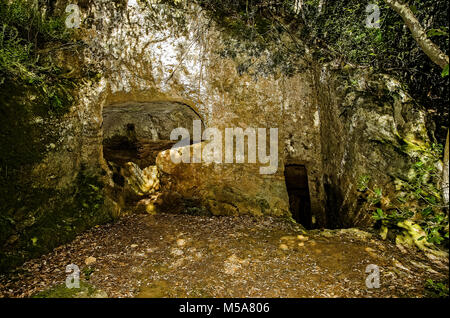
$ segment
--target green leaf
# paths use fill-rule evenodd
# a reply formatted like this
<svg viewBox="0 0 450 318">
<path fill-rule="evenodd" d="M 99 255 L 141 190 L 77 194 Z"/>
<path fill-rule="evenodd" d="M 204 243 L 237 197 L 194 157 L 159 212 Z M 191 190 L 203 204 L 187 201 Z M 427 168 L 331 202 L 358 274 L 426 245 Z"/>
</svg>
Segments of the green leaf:
<svg viewBox="0 0 450 318">
<path fill-rule="evenodd" d="M 373 218 L 376 220 L 383 220 L 385 218 L 384 215 L 383 210 L 379 208 L 373 213 Z"/>
<path fill-rule="evenodd" d="M 99 188 L 96 186 L 92 184 L 89 184 L 90 187 L 95 191 L 99 191 Z"/>
<path fill-rule="evenodd" d="M 432 209 L 431 207 L 426 207 L 428 208 L 423 209 L 421 213 L 424 217 L 428 216 L 430 213 L 431 215 Z"/>
<path fill-rule="evenodd" d="M 427 32 L 427 36 L 429 37 L 438 36 L 447 36 L 448 34 L 447 32 L 440 29 L 431 29 Z"/>
<path fill-rule="evenodd" d="M 378 188 L 377 188 L 373 190 L 375 191 L 373 192 L 375 192 L 377 196 L 381 196 L 382 194 L 382 190 Z"/>
<path fill-rule="evenodd" d="M 444 68 L 441 74 L 442 77 L 445 77 L 449 75 L 449 64 L 447 64 Z"/>
</svg>

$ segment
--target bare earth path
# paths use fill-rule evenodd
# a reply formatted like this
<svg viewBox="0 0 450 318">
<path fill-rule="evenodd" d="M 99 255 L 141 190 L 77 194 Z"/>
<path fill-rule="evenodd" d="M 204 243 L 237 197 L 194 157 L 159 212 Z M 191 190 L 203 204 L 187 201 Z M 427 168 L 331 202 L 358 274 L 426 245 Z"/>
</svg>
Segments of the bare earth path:
<svg viewBox="0 0 450 318">
<path fill-rule="evenodd" d="M 430 278 L 436 280 L 449 279 L 448 260 L 429 259 L 420 253 L 403 253 L 394 245 L 358 230 L 314 231 L 304 232 L 297 225 L 270 218 L 256 220 L 250 217 L 212 217 L 162 214 L 153 216 L 147 215 L 135 215 L 123 218 L 117 223 L 98 227 L 78 237 L 71 243 L 60 247 L 48 254 L 26 263 L 12 275 L 0 276 L 0 297 L 28 297 L 38 292 L 64 283 L 66 278 L 65 266 L 72 263 L 80 267 L 82 280 L 89 276 L 89 282 L 109 297 L 424 297 L 424 281 Z M 367 289 L 365 281 L 367 276 L 366 268 L 369 264 L 376 264 L 380 270 L 380 288 Z M 89 256 L 92 263 L 88 266 L 84 263 Z"/>
</svg>

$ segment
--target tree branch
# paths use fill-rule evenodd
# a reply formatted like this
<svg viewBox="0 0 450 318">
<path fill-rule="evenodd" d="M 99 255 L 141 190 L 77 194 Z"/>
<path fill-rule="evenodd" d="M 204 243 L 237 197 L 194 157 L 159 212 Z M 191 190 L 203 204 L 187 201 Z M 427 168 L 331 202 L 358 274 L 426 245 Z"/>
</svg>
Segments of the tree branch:
<svg viewBox="0 0 450 318">
<path fill-rule="evenodd" d="M 449 64 L 449 57 L 434 43 L 428 38 L 425 31 L 407 4 L 404 3 L 400 0 L 384 0 L 388 5 L 401 16 L 404 22 L 411 32 L 413 37 L 418 44 L 424 52 L 434 63 L 438 65 L 443 69 Z"/>
</svg>

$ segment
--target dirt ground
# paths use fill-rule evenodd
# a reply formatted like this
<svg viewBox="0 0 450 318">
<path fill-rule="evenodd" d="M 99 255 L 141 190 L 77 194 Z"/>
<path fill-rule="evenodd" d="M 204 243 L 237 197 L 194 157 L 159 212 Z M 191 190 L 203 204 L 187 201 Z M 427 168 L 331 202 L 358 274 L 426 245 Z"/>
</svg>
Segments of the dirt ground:
<svg viewBox="0 0 450 318">
<path fill-rule="evenodd" d="M 0 276 L 0 297 L 30 297 L 37 293 L 65 283 L 67 275 L 66 265 L 77 264 L 81 270 L 80 279 L 101 291 L 95 297 L 310 297 L 425 297 L 425 280 L 449 280 L 448 259 L 428 258 L 420 252 L 404 252 L 391 243 L 381 240 L 375 235 L 353 229 L 345 230 L 305 231 L 298 225 L 273 218 L 255 219 L 251 217 L 212 217 L 185 215 L 160 214 L 156 215 L 134 215 L 123 218 L 115 223 L 97 227 L 81 235 L 69 244 L 59 247 L 50 253 L 26 263 L 11 274 Z M 366 268 L 371 264 L 378 266 L 380 274 L 380 288 L 368 288 Z"/>
</svg>

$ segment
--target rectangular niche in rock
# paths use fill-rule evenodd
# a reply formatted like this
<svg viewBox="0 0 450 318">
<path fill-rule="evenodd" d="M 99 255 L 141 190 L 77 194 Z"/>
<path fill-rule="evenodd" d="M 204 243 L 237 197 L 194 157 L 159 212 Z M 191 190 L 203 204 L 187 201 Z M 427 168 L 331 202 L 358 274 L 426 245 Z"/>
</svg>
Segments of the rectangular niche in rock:
<svg viewBox="0 0 450 318">
<path fill-rule="evenodd" d="M 312 227 L 312 222 L 310 198 L 308 183 L 307 171 L 305 165 L 285 165 L 285 177 L 286 185 L 289 197 L 290 210 L 292 214 L 293 219 L 308 229 Z"/>
</svg>

